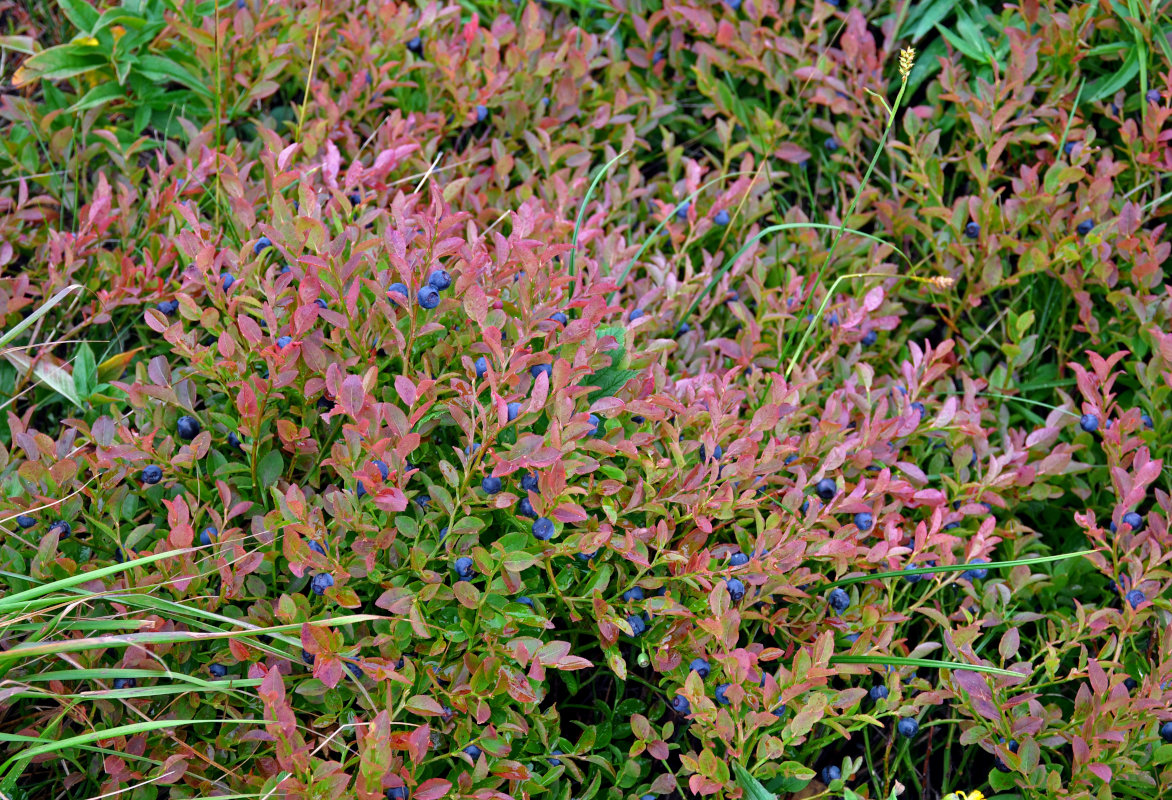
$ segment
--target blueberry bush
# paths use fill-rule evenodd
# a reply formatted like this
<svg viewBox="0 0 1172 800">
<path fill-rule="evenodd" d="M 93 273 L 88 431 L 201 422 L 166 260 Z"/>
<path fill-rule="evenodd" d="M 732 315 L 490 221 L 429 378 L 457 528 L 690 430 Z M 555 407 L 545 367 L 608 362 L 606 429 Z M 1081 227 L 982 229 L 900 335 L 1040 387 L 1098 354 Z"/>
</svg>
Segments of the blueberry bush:
<svg viewBox="0 0 1172 800">
<path fill-rule="evenodd" d="M 1172 298 L 1167 289 L 1172 131 L 1172 17 L 1156 3 L 1125 4 L 653 0 L 430 4 L 373 0 L 62 0 L 0 3 L 0 403 L 0 792 L 6 797 L 653 800 L 675 798 L 1148 799 L 1172 795 L 1172 482 L 1163 467 L 1172 446 Z"/>
</svg>

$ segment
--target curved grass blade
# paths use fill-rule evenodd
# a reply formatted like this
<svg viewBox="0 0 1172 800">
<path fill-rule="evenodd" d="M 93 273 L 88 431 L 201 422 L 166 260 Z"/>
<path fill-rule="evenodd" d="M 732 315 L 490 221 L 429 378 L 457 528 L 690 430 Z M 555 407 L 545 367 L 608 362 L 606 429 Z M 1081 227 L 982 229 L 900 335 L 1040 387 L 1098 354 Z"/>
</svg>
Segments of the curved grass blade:
<svg viewBox="0 0 1172 800">
<path fill-rule="evenodd" d="M 905 666 L 941 669 L 960 670 L 966 670 L 1022 679 L 1024 680 L 1027 676 L 997 667 L 939 660 L 893 656 L 859 656 L 844 655 L 830 657 L 830 663 L 851 664 L 871 664 L 883 666 Z"/>
<path fill-rule="evenodd" d="M 965 571 L 973 568 L 974 564 L 956 564 L 958 565 L 927 567 L 896 571 L 888 571 L 846 578 L 820 585 L 824 589 L 828 589 L 845 586 L 877 579 L 903 577 L 926 574 Z M 994 569 L 1054 562 L 1076 558 L 1084 557 L 1097 551 L 1093 549 L 1066 554 L 986 563 L 982 563 L 978 566 L 983 569 Z"/>
<path fill-rule="evenodd" d="M 624 150 L 608 161 L 604 166 L 599 169 L 591 183 L 583 200 L 576 220 L 572 242 L 573 247 L 570 252 L 568 260 L 568 274 L 572 277 L 575 273 L 575 259 L 580 231 L 588 205 L 600 181 L 610 170 L 613 165 L 628 152 Z"/>
<path fill-rule="evenodd" d="M 874 235 L 853 229 L 821 223 L 783 223 L 767 227 L 748 239 L 732 258 L 717 271 L 704 289 L 699 293 L 687 310 L 676 322 L 682 322 L 692 315 L 700 303 L 715 287 L 752 245 L 766 236 L 780 231 L 804 228 L 829 230 L 837 232 L 851 233 L 891 248 L 902 257 L 910 266 L 912 263 L 909 257 L 898 247 Z"/>
</svg>

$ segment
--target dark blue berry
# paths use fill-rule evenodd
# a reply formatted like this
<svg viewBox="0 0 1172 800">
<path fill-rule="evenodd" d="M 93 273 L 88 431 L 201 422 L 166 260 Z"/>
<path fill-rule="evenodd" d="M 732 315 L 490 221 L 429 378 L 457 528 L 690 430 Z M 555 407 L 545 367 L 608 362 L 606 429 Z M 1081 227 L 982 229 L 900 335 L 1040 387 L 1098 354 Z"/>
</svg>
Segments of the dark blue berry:
<svg viewBox="0 0 1172 800">
<path fill-rule="evenodd" d="M 848 593 L 840 587 L 835 587 L 828 596 L 828 603 L 835 611 L 841 614 L 851 605 L 851 599 Z"/>
<path fill-rule="evenodd" d="M 521 412 L 522 404 L 519 402 L 511 402 L 506 405 L 507 418 L 509 422 L 514 421 Z"/>
<path fill-rule="evenodd" d="M 645 312 L 641 308 L 636 308 L 631 311 L 629 315 L 629 321 L 633 322 L 634 321 L 645 316 Z"/>
<path fill-rule="evenodd" d="M 476 377 L 478 379 L 484 378 L 487 373 L 488 367 L 486 358 L 484 356 L 480 356 L 475 360 L 474 365 Z"/>
<path fill-rule="evenodd" d="M 828 785 L 834 781 L 841 779 L 841 772 L 840 767 L 833 765 L 822 768 L 821 775 L 822 782 Z"/>
<path fill-rule="evenodd" d="M 326 555 L 326 551 L 320 543 L 312 539 L 309 544 L 309 549 L 322 555 Z"/>
<path fill-rule="evenodd" d="M 438 290 L 433 286 L 429 284 L 421 288 L 417 296 L 418 305 L 425 310 L 431 310 L 437 307 L 440 302 L 440 295 Z"/>
<path fill-rule="evenodd" d="M 223 273 L 220 278 L 222 288 L 226 291 L 235 283 L 236 279 L 231 273 Z"/>
<path fill-rule="evenodd" d="M 254 254 L 258 255 L 268 248 L 272 247 L 272 242 L 267 236 L 263 236 L 254 244 Z"/>
<path fill-rule="evenodd" d="M 531 609 L 535 609 L 534 602 L 530 597 L 526 596 L 522 596 L 517 599 L 518 603 L 526 606 Z"/>
<path fill-rule="evenodd" d="M 633 637 L 640 637 L 646 630 L 646 624 L 642 617 L 637 615 L 628 616 L 628 623 L 632 630 Z"/>
<path fill-rule="evenodd" d="M 687 218 L 691 200 L 686 200 L 678 206 L 675 212 L 676 219 L 686 220 Z"/>
<path fill-rule="evenodd" d="M 179 306 L 179 302 L 173 299 L 160 302 L 156 305 L 157 310 L 167 316 L 173 316 L 177 311 Z"/>
<path fill-rule="evenodd" d="M 837 492 L 837 486 L 834 478 L 823 478 L 817 484 L 815 488 L 816 494 L 825 502 L 831 501 Z"/>
<path fill-rule="evenodd" d="M 1144 526 L 1144 521 L 1142 516 L 1136 512 L 1128 512 L 1122 516 L 1122 522 L 1131 526 L 1133 532 L 1139 532 Z"/>
<path fill-rule="evenodd" d="M 727 705 L 731 702 L 727 696 L 727 691 L 730 686 L 730 683 L 722 683 L 717 686 L 714 693 L 715 700 L 722 705 Z"/>
<path fill-rule="evenodd" d="M 517 506 L 518 515 L 536 519 L 537 515 L 528 497 L 522 497 Z"/>
<path fill-rule="evenodd" d="M 567 325 L 569 320 L 567 315 L 561 311 L 553 313 L 550 317 L 552 321 L 556 322 L 564 326 Z"/>
<path fill-rule="evenodd" d="M 502 488 L 502 482 L 500 478 L 493 476 L 487 476 L 482 479 L 482 488 L 488 495 L 494 495 L 500 492 Z"/>
<path fill-rule="evenodd" d="M 141 479 L 144 484 L 151 485 L 157 484 L 162 480 L 163 474 L 161 467 L 154 465 L 149 465 L 142 470 Z"/>
<path fill-rule="evenodd" d="M 724 226 L 730 223 L 730 215 L 727 210 L 721 209 L 714 217 L 715 225 Z"/>
<path fill-rule="evenodd" d="M 16 516 L 15 520 L 18 526 L 23 529 L 28 529 L 36 524 L 36 519 L 28 515 L 21 514 Z"/>
<path fill-rule="evenodd" d="M 1163 723 L 1159 729 L 1159 735 L 1166 743 L 1172 743 L 1172 721 L 1168 721 Z"/>
<path fill-rule="evenodd" d="M 536 379 L 540 375 L 543 373 L 552 378 L 552 365 L 548 364 L 537 364 L 531 366 L 529 370 L 531 376 Z"/>
<path fill-rule="evenodd" d="M 689 666 L 689 670 L 697 673 L 701 679 L 706 679 L 710 673 L 710 664 L 706 659 L 698 657 L 698 658 L 693 659 Z"/>
<path fill-rule="evenodd" d="M 463 752 L 475 761 L 479 758 L 482 753 L 481 748 L 474 744 L 471 744 L 463 748 Z"/>
<path fill-rule="evenodd" d="M 914 738 L 917 734 L 919 730 L 919 723 L 915 718 L 909 717 L 901 718 L 897 725 L 897 732 L 902 736 L 909 739 Z"/>
<path fill-rule="evenodd" d="M 1141 590 L 1133 589 L 1126 593 L 1126 599 L 1130 606 L 1134 609 L 1147 600 L 1145 595 Z"/>
<path fill-rule="evenodd" d="M 218 537 L 218 530 L 214 527 L 209 526 L 202 531 L 200 535 L 200 544 L 204 546 L 210 546 Z"/>
<path fill-rule="evenodd" d="M 877 685 L 870 688 L 869 695 L 871 700 L 876 702 L 883 699 L 887 699 L 889 695 L 889 691 L 885 685 Z"/>
<path fill-rule="evenodd" d="M 550 757 L 546 759 L 551 766 L 560 766 L 561 762 L 558 758 Z M 563 754 L 561 750 L 555 749 L 551 751 L 551 756 L 555 756 Z"/>
<path fill-rule="evenodd" d="M 977 239 L 980 233 L 980 227 L 978 223 L 969 221 L 964 228 L 964 232 L 967 237 L 971 239 Z"/>
<path fill-rule="evenodd" d="M 622 597 L 623 600 L 629 602 L 643 600 L 645 596 L 643 589 L 637 586 L 623 592 Z"/>
<path fill-rule="evenodd" d="M 547 541 L 552 538 L 554 531 L 554 525 L 550 519 L 542 517 L 535 520 L 532 526 L 532 533 L 535 538 L 542 541 Z"/>
<path fill-rule="evenodd" d="M 48 529 L 49 533 L 57 532 L 59 539 L 63 540 L 70 537 L 72 533 L 72 529 L 70 524 L 63 520 L 57 520 L 50 525 Z"/>
<path fill-rule="evenodd" d="M 303 648 L 301 651 L 301 657 L 304 663 L 308 665 L 313 665 L 315 661 L 315 656 Z"/>
<path fill-rule="evenodd" d="M 873 524 L 873 518 L 871 514 L 867 512 L 859 512 L 854 515 L 854 523 L 860 531 L 869 531 Z"/>
<path fill-rule="evenodd" d="M 864 347 L 869 347 L 874 345 L 877 340 L 877 332 L 873 329 L 867 331 L 862 338 L 861 343 Z"/>
<path fill-rule="evenodd" d="M 748 563 L 749 557 L 742 552 L 739 551 L 730 556 L 729 563 L 731 567 L 737 567 Z"/>
<path fill-rule="evenodd" d="M 527 473 L 522 477 L 520 482 L 522 489 L 528 492 L 538 492 L 538 476 L 532 473 Z"/>
<path fill-rule="evenodd" d="M 428 280 L 428 284 L 438 291 L 446 290 L 450 286 L 452 282 L 450 274 L 445 270 L 441 268 L 437 268 L 430 273 Z"/>
<path fill-rule="evenodd" d="M 678 714 L 686 716 L 691 713 L 690 703 L 685 696 L 678 694 L 673 697 L 671 704 L 671 708 Z"/>
<path fill-rule="evenodd" d="M 228 670 L 226 666 L 218 663 L 211 663 L 208 668 L 209 672 L 214 678 L 221 679 L 227 676 Z"/>
<path fill-rule="evenodd" d="M 200 424 L 195 417 L 189 415 L 185 415 L 178 418 L 176 425 L 176 430 L 179 437 L 185 440 L 190 441 L 200 434 L 201 428 Z"/>
<path fill-rule="evenodd" d="M 1079 424 L 1081 429 L 1086 432 L 1091 433 L 1095 432 L 1098 428 L 1099 424 L 1099 420 L 1097 416 L 1092 414 L 1085 414 L 1080 417 Z"/>
<path fill-rule="evenodd" d="M 409 297 L 409 290 L 407 286 L 400 282 L 395 282 L 388 287 L 387 294 L 392 303 L 401 304 L 398 298 L 394 296 L 395 294 L 400 295 L 405 299 Z"/>
<path fill-rule="evenodd" d="M 455 572 L 461 577 L 465 578 L 473 574 L 473 560 L 466 556 L 464 556 L 456 559 L 454 567 Z"/>
<path fill-rule="evenodd" d="M 227 439 L 227 442 L 230 447 L 237 450 L 243 450 L 243 443 L 239 436 L 234 432 L 229 432 Z"/>
<path fill-rule="evenodd" d="M 740 602 L 743 598 L 745 594 L 745 587 L 742 581 L 736 578 L 730 578 L 726 580 L 726 586 L 731 599 L 735 603 Z"/>
<path fill-rule="evenodd" d="M 276 342 L 277 346 L 282 349 L 288 346 L 293 342 L 291 336 L 285 335 L 278 338 Z"/>
<path fill-rule="evenodd" d="M 385 795 L 386 800 L 407 800 L 408 796 L 408 789 L 402 785 L 397 787 L 391 787 L 386 790 Z"/>
<path fill-rule="evenodd" d="M 335 582 L 332 576 L 328 573 L 319 573 L 311 579 L 311 589 L 315 595 L 324 595 L 327 589 L 333 586 Z"/>
<path fill-rule="evenodd" d="M 406 46 L 408 50 L 417 54 L 421 52 L 422 48 L 422 44 L 421 37 L 415 36 L 407 42 Z"/>
<path fill-rule="evenodd" d="M 1078 224 L 1076 230 L 1078 234 L 1084 236 L 1090 232 L 1094 228 L 1094 224 L 1093 220 L 1084 220 Z"/>
<path fill-rule="evenodd" d="M 116 678 L 113 682 L 113 689 L 118 690 L 137 687 L 137 680 L 134 678 Z"/>
</svg>

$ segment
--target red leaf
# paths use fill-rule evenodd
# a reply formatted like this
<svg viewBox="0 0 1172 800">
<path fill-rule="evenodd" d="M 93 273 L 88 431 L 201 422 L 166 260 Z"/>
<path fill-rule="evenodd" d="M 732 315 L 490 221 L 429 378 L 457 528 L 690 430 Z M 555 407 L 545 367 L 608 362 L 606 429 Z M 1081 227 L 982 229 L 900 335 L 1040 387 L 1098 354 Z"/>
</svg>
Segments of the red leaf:
<svg viewBox="0 0 1172 800">
<path fill-rule="evenodd" d="M 417 787 L 412 794 L 415 800 L 436 800 L 445 796 L 450 790 L 452 786 L 452 782 L 442 779 L 434 778 L 424 782 Z"/>
</svg>

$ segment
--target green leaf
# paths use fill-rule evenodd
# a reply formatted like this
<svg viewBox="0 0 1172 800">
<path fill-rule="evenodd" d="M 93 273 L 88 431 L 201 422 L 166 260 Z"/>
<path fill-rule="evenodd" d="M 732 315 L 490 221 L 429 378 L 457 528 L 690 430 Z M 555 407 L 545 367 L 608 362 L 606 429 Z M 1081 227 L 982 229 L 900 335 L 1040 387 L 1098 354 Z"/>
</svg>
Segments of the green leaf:
<svg viewBox="0 0 1172 800">
<path fill-rule="evenodd" d="M 73 365 L 73 382 L 80 398 L 88 398 L 96 389 L 96 374 L 97 370 L 96 361 L 93 352 L 88 343 L 83 343 L 78 349 Z"/>
<path fill-rule="evenodd" d="M 56 81 L 90 72 L 108 65 L 107 57 L 91 49 L 69 44 L 64 44 L 50 48 L 27 59 L 13 77 L 13 85 L 22 86 L 37 80 Z"/>
<path fill-rule="evenodd" d="M 940 25 L 936 25 L 935 28 L 954 48 L 973 61 L 980 63 L 986 63 L 984 55 L 979 48 L 975 47 L 967 41 L 961 36 L 948 30 Z"/>
<path fill-rule="evenodd" d="M 954 5 L 954 0 L 936 0 L 935 3 L 924 3 L 911 11 L 908 18 L 909 25 L 915 21 L 915 26 L 910 35 L 912 42 L 917 43 L 926 33 L 934 28 L 936 24 L 945 18 Z"/>
<path fill-rule="evenodd" d="M 161 56 L 148 54 L 143 56 L 139 59 L 138 70 L 145 76 L 159 82 L 174 81 L 186 86 L 206 99 L 211 99 L 212 95 L 209 89 L 195 76 L 184 67 L 172 60 Z"/>
<path fill-rule="evenodd" d="M 777 800 L 777 796 L 770 792 L 739 763 L 733 761 L 733 769 L 737 783 L 745 793 L 747 800 Z M 811 778 L 813 773 L 811 769 Z"/>
<path fill-rule="evenodd" d="M 568 274 L 573 277 L 575 268 L 574 261 L 581 227 L 590 201 L 601 179 L 608 174 L 613 165 L 626 154 L 625 150 L 615 156 L 598 170 L 583 199 L 575 224 L 574 233 L 572 239 L 572 247 L 568 260 Z"/>
<path fill-rule="evenodd" d="M 78 30 L 87 35 L 93 35 L 93 29 L 99 19 L 99 12 L 83 0 L 57 0 L 58 4 L 65 15 Z"/>
<path fill-rule="evenodd" d="M 283 459 L 279 451 L 275 450 L 271 450 L 263 457 L 257 466 L 257 479 L 262 486 L 268 486 L 274 484 L 283 471 Z"/>
<path fill-rule="evenodd" d="M 1115 94 L 1135 79 L 1139 72 L 1139 57 L 1137 49 L 1131 49 L 1127 57 L 1118 69 L 1103 76 L 1089 86 L 1086 101 L 1094 103 L 1102 100 Z"/>
<path fill-rule="evenodd" d="M 638 373 L 632 370 L 611 366 L 602 369 L 583 380 L 580 386 L 596 386 L 597 388 L 588 395 L 588 402 L 592 403 L 603 397 L 614 397 L 624 385 Z"/>
<path fill-rule="evenodd" d="M 69 112 L 78 112 L 88 110 L 124 96 L 122 87 L 115 82 L 108 82 L 99 84 L 89 91 L 78 101 L 68 108 Z"/>
</svg>

